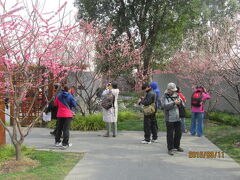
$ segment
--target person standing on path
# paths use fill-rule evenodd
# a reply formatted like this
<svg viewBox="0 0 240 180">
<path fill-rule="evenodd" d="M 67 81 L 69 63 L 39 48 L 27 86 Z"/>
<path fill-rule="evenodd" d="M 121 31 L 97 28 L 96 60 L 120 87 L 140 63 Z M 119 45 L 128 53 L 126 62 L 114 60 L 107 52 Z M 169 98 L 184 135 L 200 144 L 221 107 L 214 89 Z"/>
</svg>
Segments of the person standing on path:
<svg viewBox="0 0 240 180">
<path fill-rule="evenodd" d="M 55 83 L 54 85 L 54 89 L 55 93 L 54 94 L 54 98 L 49 104 L 46 110 L 46 112 L 51 112 L 51 117 L 52 121 L 54 118 L 56 121 L 55 127 L 53 131 L 50 132 L 51 135 L 55 136 L 56 134 L 58 122 L 57 117 L 57 113 L 58 109 L 55 105 L 54 107 L 54 101 L 59 93 L 62 91 L 61 84 L 59 83 Z"/>
<path fill-rule="evenodd" d="M 152 89 L 156 94 L 156 98 L 155 109 L 155 113 L 157 113 L 158 109 L 161 105 L 161 103 L 160 96 L 161 98 L 160 94 L 160 90 L 158 86 L 158 83 L 156 82 L 151 82 L 150 85 Z M 157 132 L 159 129 L 158 124 L 156 120 L 156 124 Z M 155 142 L 157 142 L 156 140 Z"/>
<path fill-rule="evenodd" d="M 146 108 L 150 106 L 154 105 L 154 109 L 152 113 L 150 114 L 148 114 L 144 113 L 144 140 L 141 141 L 142 144 L 151 144 L 151 133 L 152 135 L 152 142 L 157 142 L 158 137 L 157 132 L 158 128 L 157 130 L 156 112 L 155 107 L 156 99 L 156 95 L 149 84 L 144 84 L 142 87 L 142 91 L 143 89 L 146 93 L 145 97 L 142 97 L 138 102 L 139 106 L 141 104 Z"/>
<path fill-rule="evenodd" d="M 181 131 L 185 133 L 189 132 L 187 131 L 185 122 L 186 116 L 185 106 L 186 100 L 185 96 L 182 94 L 180 87 L 177 87 L 177 92 L 179 96 L 180 100 L 181 98 L 181 104 L 177 107 L 179 107 L 179 115 L 181 123 Z"/>
<path fill-rule="evenodd" d="M 59 93 L 54 101 L 54 106 L 58 107 L 57 115 L 58 121 L 56 134 L 55 139 L 55 144 L 57 147 L 61 147 L 64 149 L 65 149 L 71 146 L 73 144 L 69 144 L 69 131 L 71 123 L 72 117 L 73 119 L 73 114 L 71 109 L 76 107 L 77 106 L 75 101 L 73 97 L 68 91 L 69 90 L 67 86 L 65 86 L 63 91 Z M 62 132 L 63 132 L 63 141 L 60 140 Z"/>
<path fill-rule="evenodd" d="M 193 136 L 197 134 L 198 138 L 199 137 L 203 136 L 204 120 L 204 103 L 206 100 L 211 98 L 210 94 L 208 93 L 207 93 L 206 89 L 200 86 L 197 86 L 193 94 L 192 93 L 191 102 L 191 109 L 192 113 L 191 124 L 191 128 L 190 132 Z M 197 131 L 196 128 L 196 121 L 197 123 Z"/>
<path fill-rule="evenodd" d="M 180 142 L 182 134 L 181 129 L 181 122 L 179 116 L 179 110 L 178 106 L 181 104 L 181 100 L 178 95 L 176 85 L 172 82 L 167 85 L 167 89 L 162 97 L 161 101 L 163 109 L 164 109 L 164 114 L 166 123 L 167 131 L 167 142 L 168 154 L 170 155 L 174 155 L 173 150 L 173 149 L 177 149 L 177 151 L 182 152 L 183 152 L 183 150 L 180 146 Z"/>
<path fill-rule="evenodd" d="M 103 121 L 105 121 L 106 122 L 107 130 L 106 134 L 104 134 L 104 137 L 109 137 L 110 135 L 111 127 L 113 132 L 113 137 L 116 137 L 117 135 L 117 128 L 118 110 L 118 97 L 119 91 L 117 82 L 113 81 L 112 83 L 108 83 L 107 87 L 106 88 L 103 92 L 102 95 L 103 99 L 110 94 L 113 95 L 113 99 L 111 103 L 112 105 L 108 108 L 107 109 L 103 107 Z"/>
</svg>

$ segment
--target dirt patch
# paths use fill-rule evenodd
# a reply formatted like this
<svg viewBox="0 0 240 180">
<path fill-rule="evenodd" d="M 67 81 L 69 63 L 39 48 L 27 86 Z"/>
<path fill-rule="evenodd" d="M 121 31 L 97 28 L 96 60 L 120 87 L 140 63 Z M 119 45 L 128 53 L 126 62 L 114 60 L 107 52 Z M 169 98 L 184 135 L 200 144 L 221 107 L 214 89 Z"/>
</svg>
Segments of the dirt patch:
<svg viewBox="0 0 240 180">
<path fill-rule="evenodd" d="M 0 164 L 0 174 L 2 174 L 14 172 L 21 172 L 26 170 L 32 168 L 36 167 L 39 163 L 37 160 L 33 160 L 29 158 L 24 158 L 21 160 L 17 161 L 14 159 L 9 160 L 5 161 Z"/>
</svg>

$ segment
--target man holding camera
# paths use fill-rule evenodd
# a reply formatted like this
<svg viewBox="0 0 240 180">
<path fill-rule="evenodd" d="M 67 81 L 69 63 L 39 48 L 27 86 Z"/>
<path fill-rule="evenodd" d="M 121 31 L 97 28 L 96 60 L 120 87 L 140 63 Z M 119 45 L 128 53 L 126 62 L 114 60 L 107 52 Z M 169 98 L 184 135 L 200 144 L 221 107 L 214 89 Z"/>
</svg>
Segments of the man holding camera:
<svg viewBox="0 0 240 180">
<path fill-rule="evenodd" d="M 176 86 L 174 83 L 170 83 L 167 85 L 167 89 L 164 94 L 161 100 L 162 104 L 162 106 L 164 109 L 165 118 L 167 130 L 167 138 L 168 154 L 170 155 L 174 155 L 173 150 L 174 149 L 175 149 L 180 152 L 183 152 L 183 150 L 180 146 L 180 142 L 182 134 L 181 129 L 181 122 L 179 116 L 179 110 L 178 106 L 182 103 L 181 100 L 178 95 Z"/>
<path fill-rule="evenodd" d="M 155 106 L 156 100 L 156 95 L 149 84 L 143 84 L 142 89 L 143 90 L 144 90 L 146 94 L 145 97 L 141 97 L 138 102 L 139 106 L 141 103 L 145 108 L 151 106 L 153 106 L 153 111 L 150 113 L 146 114 L 146 112 L 144 112 L 144 140 L 141 141 L 142 144 L 151 144 L 151 142 L 156 143 L 157 143 L 158 135 L 157 136 L 158 131 L 157 127 L 156 112 Z M 152 135 L 152 141 L 151 138 L 151 133 Z"/>
</svg>

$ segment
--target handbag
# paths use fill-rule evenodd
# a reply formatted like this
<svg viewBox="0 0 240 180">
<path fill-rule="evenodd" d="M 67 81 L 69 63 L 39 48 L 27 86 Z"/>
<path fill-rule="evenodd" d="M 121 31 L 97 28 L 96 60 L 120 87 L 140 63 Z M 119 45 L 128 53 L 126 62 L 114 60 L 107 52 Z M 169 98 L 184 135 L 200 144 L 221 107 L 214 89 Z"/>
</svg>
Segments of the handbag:
<svg viewBox="0 0 240 180">
<path fill-rule="evenodd" d="M 43 113 L 43 121 L 51 121 L 51 112 L 45 113 L 44 111 Z"/>
<path fill-rule="evenodd" d="M 143 111 L 144 115 L 151 115 L 155 113 L 156 111 L 155 107 L 156 108 L 155 104 L 156 100 L 156 97 L 154 97 L 154 102 L 151 104 L 147 106 L 145 106 L 143 107 Z"/>
<path fill-rule="evenodd" d="M 155 102 L 147 106 L 145 106 L 143 107 L 143 111 L 144 115 L 150 115 L 155 113 Z"/>
</svg>

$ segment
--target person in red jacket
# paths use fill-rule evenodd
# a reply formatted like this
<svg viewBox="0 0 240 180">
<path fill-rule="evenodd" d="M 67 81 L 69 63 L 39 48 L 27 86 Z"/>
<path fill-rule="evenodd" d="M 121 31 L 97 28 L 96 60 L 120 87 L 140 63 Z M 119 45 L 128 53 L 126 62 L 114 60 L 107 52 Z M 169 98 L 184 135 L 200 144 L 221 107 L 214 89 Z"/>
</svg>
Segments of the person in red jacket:
<svg viewBox="0 0 240 180">
<path fill-rule="evenodd" d="M 186 116 L 185 107 L 186 99 L 184 95 L 182 93 L 180 87 L 177 87 L 177 92 L 181 100 L 181 102 L 179 106 L 178 105 L 179 111 L 179 115 L 181 122 L 181 131 L 185 133 L 187 133 L 187 131 L 185 123 Z"/>
<path fill-rule="evenodd" d="M 73 97 L 68 91 L 69 90 L 67 86 L 65 86 L 63 91 L 59 93 L 54 101 L 54 106 L 58 107 L 57 116 L 58 119 L 57 130 L 55 138 L 55 144 L 57 147 L 61 147 L 64 149 L 65 149 L 71 146 L 73 144 L 69 144 L 69 132 L 71 121 L 73 117 L 73 114 L 71 109 L 77 106 L 76 102 Z M 60 140 L 62 132 L 63 132 L 63 141 Z"/>
</svg>

